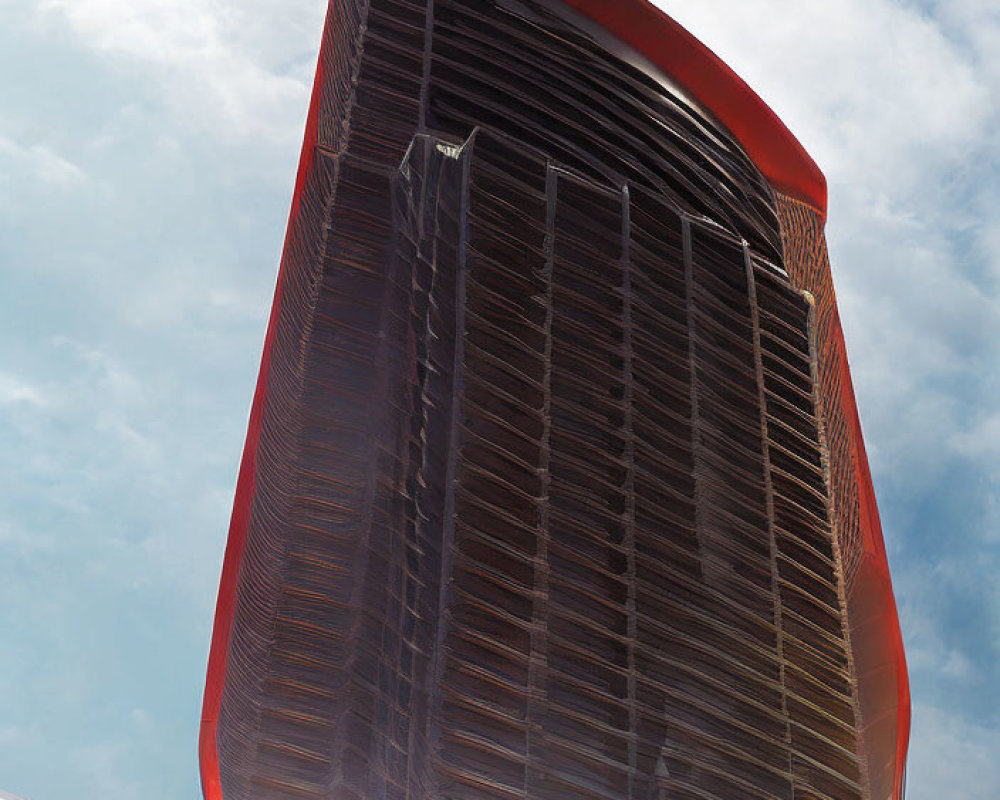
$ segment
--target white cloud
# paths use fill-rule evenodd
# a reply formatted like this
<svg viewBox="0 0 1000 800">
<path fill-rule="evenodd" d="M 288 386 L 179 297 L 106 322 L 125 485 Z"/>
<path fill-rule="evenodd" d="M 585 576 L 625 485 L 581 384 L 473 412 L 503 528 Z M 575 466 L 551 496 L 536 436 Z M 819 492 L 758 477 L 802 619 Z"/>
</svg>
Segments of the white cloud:
<svg viewBox="0 0 1000 800">
<path fill-rule="evenodd" d="M 961 798 L 965 800 L 995 800 L 997 788 L 1000 784 L 1000 762 L 996 757 L 1000 749 L 1000 728 L 971 722 L 966 716 L 918 703 L 914 704 L 912 727 L 914 733 L 908 763 L 908 785 L 907 800 L 941 800 L 945 798 Z"/>
<path fill-rule="evenodd" d="M 661 0 L 660 4 L 722 55 L 729 64 L 771 103 L 817 159 L 831 181 L 862 179 L 898 189 L 899 171 L 909 171 L 914 151 L 942 151 L 957 153 L 983 131 L 990 105 L 990 90 L 963 49 L 947 37 L 940 27 L 914 7 L 882 0 L 776 0 L 741 3 L 721 0 L 694 4 Z"/>
<path fill-rule="evenodd" d="M 55 551 L 56 543 L 53 537 L 43 532 L 29 531 L 9 521 L 0 519 L 0 547 L 7 557 L 17 558 L 23 560 L 51 555 Z M 0 745 L 6 737 L 12 735 L 13 728 L 0 727 Z"/>
<path fill-rule="evenodd" d="M 975 666 L 970 659 L 966 655 L 959 651 L 951 651 L 947 656 L 942 667 L 942 672 L 950 678 L 960 680 L 966 680 L 974 676 L 977 671 Z"/>
<path fill-rule="evenodd" d="M 46 182 L 52 184 L 71 185 L 85 180 L 85 173 L 79 167 L 43 145 L 36 145 L 31 147 L 29 151 L 35 162 L 35 167 L 41 179 Z"/>
<path fill-rule="evenodd" d="M 84 790 L 91 796 L 97 797 L 118 798 L 137 797 L 142 796 L 145 788 L 141 783 L 126 777 L 131 771 L 127 764 L 130 754 L 130 743 L 117 742 L 100 742 L 79 748 L 69 755 L 72 762 L 82 776 Z"/>
<path fill-rule="evenodd" d="M 994 457 L 1000 456 L 1000 414 L 993 414 L 980 421 L 975 427 L 955 434 L 950 442 L 957 452 L 974 456 L 985 455 Z"/>
<path fill-rule="evenodd" d="M 7 373 L 0 372 L 0 406 L 21 404 L 38 407 L 47 405 L 48 401 L 43 391 L 38 387 Z"/>
<path fill-rule="evenodd" d="M 194 130 L 209 130 L 223 141 L 260 138 L 280 144 L 298 136 L 302 127 L 300 109 L 310 90 L 309 81 L 325 3 L 305 0 L 278 5 L 260 0 L 239 4 L 209 0 L 39 0 L 43 18 L 63 21 L 84 45 L 104 56 L 148 71 L 157 80 L 176 121 Z"/>
<path fill-rule="evenodd" d="M 87 177 L 85 173 L 80 167 L 47 146 L 42 144 L 23 145 L 0 135 L 0 156 L 5 156 L 17 165 L 47 184 L 56 187 L 70 187 L 84 182 Z"/>
</svg>

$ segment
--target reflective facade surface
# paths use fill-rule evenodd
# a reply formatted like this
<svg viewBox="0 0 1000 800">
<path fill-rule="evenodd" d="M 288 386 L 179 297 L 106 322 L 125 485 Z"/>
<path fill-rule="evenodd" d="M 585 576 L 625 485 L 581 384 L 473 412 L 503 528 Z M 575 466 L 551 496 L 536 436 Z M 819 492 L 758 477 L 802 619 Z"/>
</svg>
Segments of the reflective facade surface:
<svg viewBox="0 0 1000 800">
<path fill-rule="evenodd" d="M 823 241 L 822 175 L 754 95 L 694 40 L 646 4 L 502 0 L 332 0 L 303 157 L 241 474 L 219 599 L 202 726 L 202 778 L 208 800 L 256 798 L 514 798 L 887 800 L 899 794 L 908 720 L 905 663 Z M 745 101 L 771 125 L 735 134 L 717 92 L 730 110 Z M 659 46 L 699 66 L 697 82 L 642 43 L 656 24 Z"/>
</svg>

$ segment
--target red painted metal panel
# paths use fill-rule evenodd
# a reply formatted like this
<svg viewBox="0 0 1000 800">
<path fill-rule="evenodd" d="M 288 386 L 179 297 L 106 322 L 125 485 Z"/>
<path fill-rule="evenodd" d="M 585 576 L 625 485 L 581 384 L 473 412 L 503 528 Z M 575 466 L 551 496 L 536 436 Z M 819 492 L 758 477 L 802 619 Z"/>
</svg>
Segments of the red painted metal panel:
<svg viewBox="0 0 1000 800">
<path fill-rule="evenodd" d="M 825 216 L 827 202 L 826 179 L 807 152 L 775 114 L 752 89 L 709 49 L 669 16 L 645 0 L 565 0 L 566 4 L 581 12 L 627 44 L 633 47 L 686 89 L 733 133 L 775 189 L 807 203 Z"/>
<path fill-rule="evenodd" d="M 883 714 L 894 722 L 895 730 L 885 737 L 869 736 L 869 768 L 872 772 L 890 770 L 894 798 L 902 798 L 910 727 L 910 700 L 908 674 L 902 637 L 873 484 L 863 438 L 839 315 L 835 318 L 833 335 L 840 363 L 841 406 L 847 419 L 854 448 L 854 465 L 859 497 L 859 521 L 863 551 L 859 569 L 850 590 L 849 610 L 858 682 L 864 704 L 866 693 L 881 707 L 868 713 L 877 718 Z M 889 680 L 879 680 L 879 673 L 887 674 Z"/>
</svg>

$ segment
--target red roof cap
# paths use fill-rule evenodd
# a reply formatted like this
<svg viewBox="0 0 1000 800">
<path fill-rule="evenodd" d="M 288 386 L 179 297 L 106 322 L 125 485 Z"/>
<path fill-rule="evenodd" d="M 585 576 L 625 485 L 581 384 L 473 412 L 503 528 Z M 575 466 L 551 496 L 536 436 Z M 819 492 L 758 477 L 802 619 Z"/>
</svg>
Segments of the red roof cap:
<svg viewBox="0 0 1000 800">
<path fill-rule="evenodd" d="M 804 148 L 766 103 L 731 69 L 709 49 L 679 24 L 646 0 L 562 0 L 565 4 L 594 21 L 609 33 L 636 50 L 681 86 L 714 115 L 738 140 L 774 189 L 807 203 L 825 216 L 827 201 L 826 178 Z"/>
</svg>

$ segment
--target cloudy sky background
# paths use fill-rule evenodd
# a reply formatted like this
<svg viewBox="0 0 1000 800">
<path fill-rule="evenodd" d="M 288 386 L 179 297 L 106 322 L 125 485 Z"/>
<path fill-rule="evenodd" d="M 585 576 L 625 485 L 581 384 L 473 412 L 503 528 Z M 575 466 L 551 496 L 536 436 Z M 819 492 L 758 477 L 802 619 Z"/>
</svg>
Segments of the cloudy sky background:
<svg viewBox="0 0 1000 800">
<path fill-rule="evenodd" d="M 197 798 L 196 735 L 210 628 L 230 506 L 294 177 L 325 0 L 0 0 L 0 406 L 0 788 L 32 800 L 186 800 Z M 663 0 L 662 5 L 731 64 L 775 109 L 818 161 L 830 183 L 829 237 L 842 313 L 908 649 L 914 701 L 909 800 L 1000 798 L 1000 283 L 1000 11 L 995 0 Z"/>
</svg>

